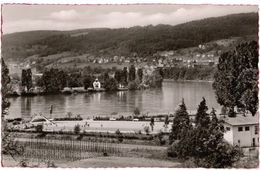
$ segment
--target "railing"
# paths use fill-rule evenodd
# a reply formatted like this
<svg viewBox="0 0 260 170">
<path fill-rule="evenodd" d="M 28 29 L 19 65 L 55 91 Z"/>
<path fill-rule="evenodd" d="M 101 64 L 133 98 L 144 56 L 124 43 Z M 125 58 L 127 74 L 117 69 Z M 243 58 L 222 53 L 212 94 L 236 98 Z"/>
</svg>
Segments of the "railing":
<svg viewBox="0 0 260 170">
<path fill-rule="evenodd" d="M 64 160 L 73 161 L 81 159 L 85 159 L 94 157 L 110 155 L 121 156 L 122 154 L 120 145 L 112 143 L 101 142 L 87 141 L 66 140 L 43 139 L 25 139 L 27 140 L 17 142 L 25 149 L 22 155 L 22 157 L 25 159 L 51 160 Z"/>
</svg>

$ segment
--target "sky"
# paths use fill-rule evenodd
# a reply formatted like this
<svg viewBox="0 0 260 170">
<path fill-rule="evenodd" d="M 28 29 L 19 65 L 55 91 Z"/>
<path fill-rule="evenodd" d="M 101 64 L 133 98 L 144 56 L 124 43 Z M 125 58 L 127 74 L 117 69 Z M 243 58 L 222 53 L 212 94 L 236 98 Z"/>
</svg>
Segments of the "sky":
<svg viewBox="0 0 260 170">
<path fill-rule="evenodd" d="M 102 27 L 115 28 L 126 28 L 139 25 L 139 26 L 163 24 L 175 25 L 186 22 L 211 17 L 217 17 L 237 13 L 258 12 L 258 6 L 234 5 L 165 5 L 114 5 L 40 5 L 19 5 L 5 4 L 2 8 L 2 13 L 3 21 L 2 30 L 4 34 L 24 31 L 37 30 L 69 30 L 87 28 L 98 28 Z"/>
</svg>

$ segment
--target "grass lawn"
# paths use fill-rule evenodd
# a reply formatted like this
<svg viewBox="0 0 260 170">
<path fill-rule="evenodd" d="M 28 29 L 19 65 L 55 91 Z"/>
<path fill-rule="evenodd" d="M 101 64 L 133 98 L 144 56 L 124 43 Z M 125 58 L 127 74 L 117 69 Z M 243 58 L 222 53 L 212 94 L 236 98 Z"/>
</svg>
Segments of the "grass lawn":
<svg viewBox="0 0 260 170">
<path fill-rule="evenodd" d="M 96 157 L 98 158 L 93 158 L 77 161 L 69 163 L 60 164 L 56 165 L 59 167 L 66 168 L 104 168 L 123 167 L 165 167 L 169 168 L 180 167 L 181 163 L 180 163 L 176 161 L 171 161 L 152 159 L 144 158 L 124 157 Z"/>
<path fill-rule="evenodd" d="M 72 162 L 63 160 L 53 161 L 56 167 L 65 168 L 113 168 L 120 167 L 163 167 L 168 168 L 181 167 L 181 163 L 178 162 L 174 160 L 170 161 L 168 160 L 162 160 L 145 158 L 135 157 L 137 158 L 131 157 L 116 157 L 110 156 L 112 157 L 98 157 L 81 160 L 76 161 Z M 2 166 L 5 167 L 19 167 L 19 162 L 14 160 L 10 157 L 9 156 L 5 156 L 2 160 Z M 39 162 L 35 160 L 29 160 L 30 162 L 28 163 L 29 167 L 47 167 L 46 162 Z"/>
</svg>

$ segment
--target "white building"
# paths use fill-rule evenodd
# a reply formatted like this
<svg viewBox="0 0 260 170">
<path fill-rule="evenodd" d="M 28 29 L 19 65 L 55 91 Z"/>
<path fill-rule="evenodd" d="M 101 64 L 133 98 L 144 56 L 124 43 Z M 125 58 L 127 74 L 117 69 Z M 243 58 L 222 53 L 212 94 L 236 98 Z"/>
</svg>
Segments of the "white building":
<svg viewBox="0 0 260 170">
<path fill-rule="evenodd" d="M 235 146 L 236 145 L 243 147 L 250 147 L 259 146 L 259 122 L 258 115 L 253 116 L 249 115 L 244 116 L 242 115 L 236 115 L 238 116 L 234 118 L 230 118 L 230 117 L 224 119 L 225 123 L 224 124 L 225 131 L 224 135 L 224 139 L 231 144 Z"/>
<path fill-rule="evenodd" d="M 98 80 L 97 78 L 93 83 L 93 88 L 96 89 L 100 89 L 101 88 L 101 84 Z"/>
</svg>

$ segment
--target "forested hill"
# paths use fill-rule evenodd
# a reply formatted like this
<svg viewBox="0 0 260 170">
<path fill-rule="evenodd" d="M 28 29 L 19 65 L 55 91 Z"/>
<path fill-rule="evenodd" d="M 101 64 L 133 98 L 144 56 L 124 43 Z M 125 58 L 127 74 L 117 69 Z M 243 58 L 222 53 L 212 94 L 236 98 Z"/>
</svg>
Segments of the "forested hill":
<svg viewBox="0 0 260 170">
<path fill-rule="evenodd" d="M 242 14 L 234 14 L 221 17 L 209 18 L 190 22 L 174 26 L 166 25 L 147 26 L 143 27 L 138 26 L 129 28 L 113 29 L 103 28 L 105 29 L 85 29 L 69 31 L 33 31 L 9 34 L 3 36 L 2 45 L 3 56 L 6 58 L 25 58 L 32 55 L 38 54 L 41 56 L 60 53 L 64 51 L 70 51 L 82 53 L 87 53 L 95 55 L 128 55 L 136 53 L 141 56 L 149 56 L 157 51 L 172 50 L 196 46 L 200 44 L 220 39 L 224 39 L 232 37 L 241 37 L 249 35 L 258 35 L 258 13 L 244 13 Z"/>
</svg>

